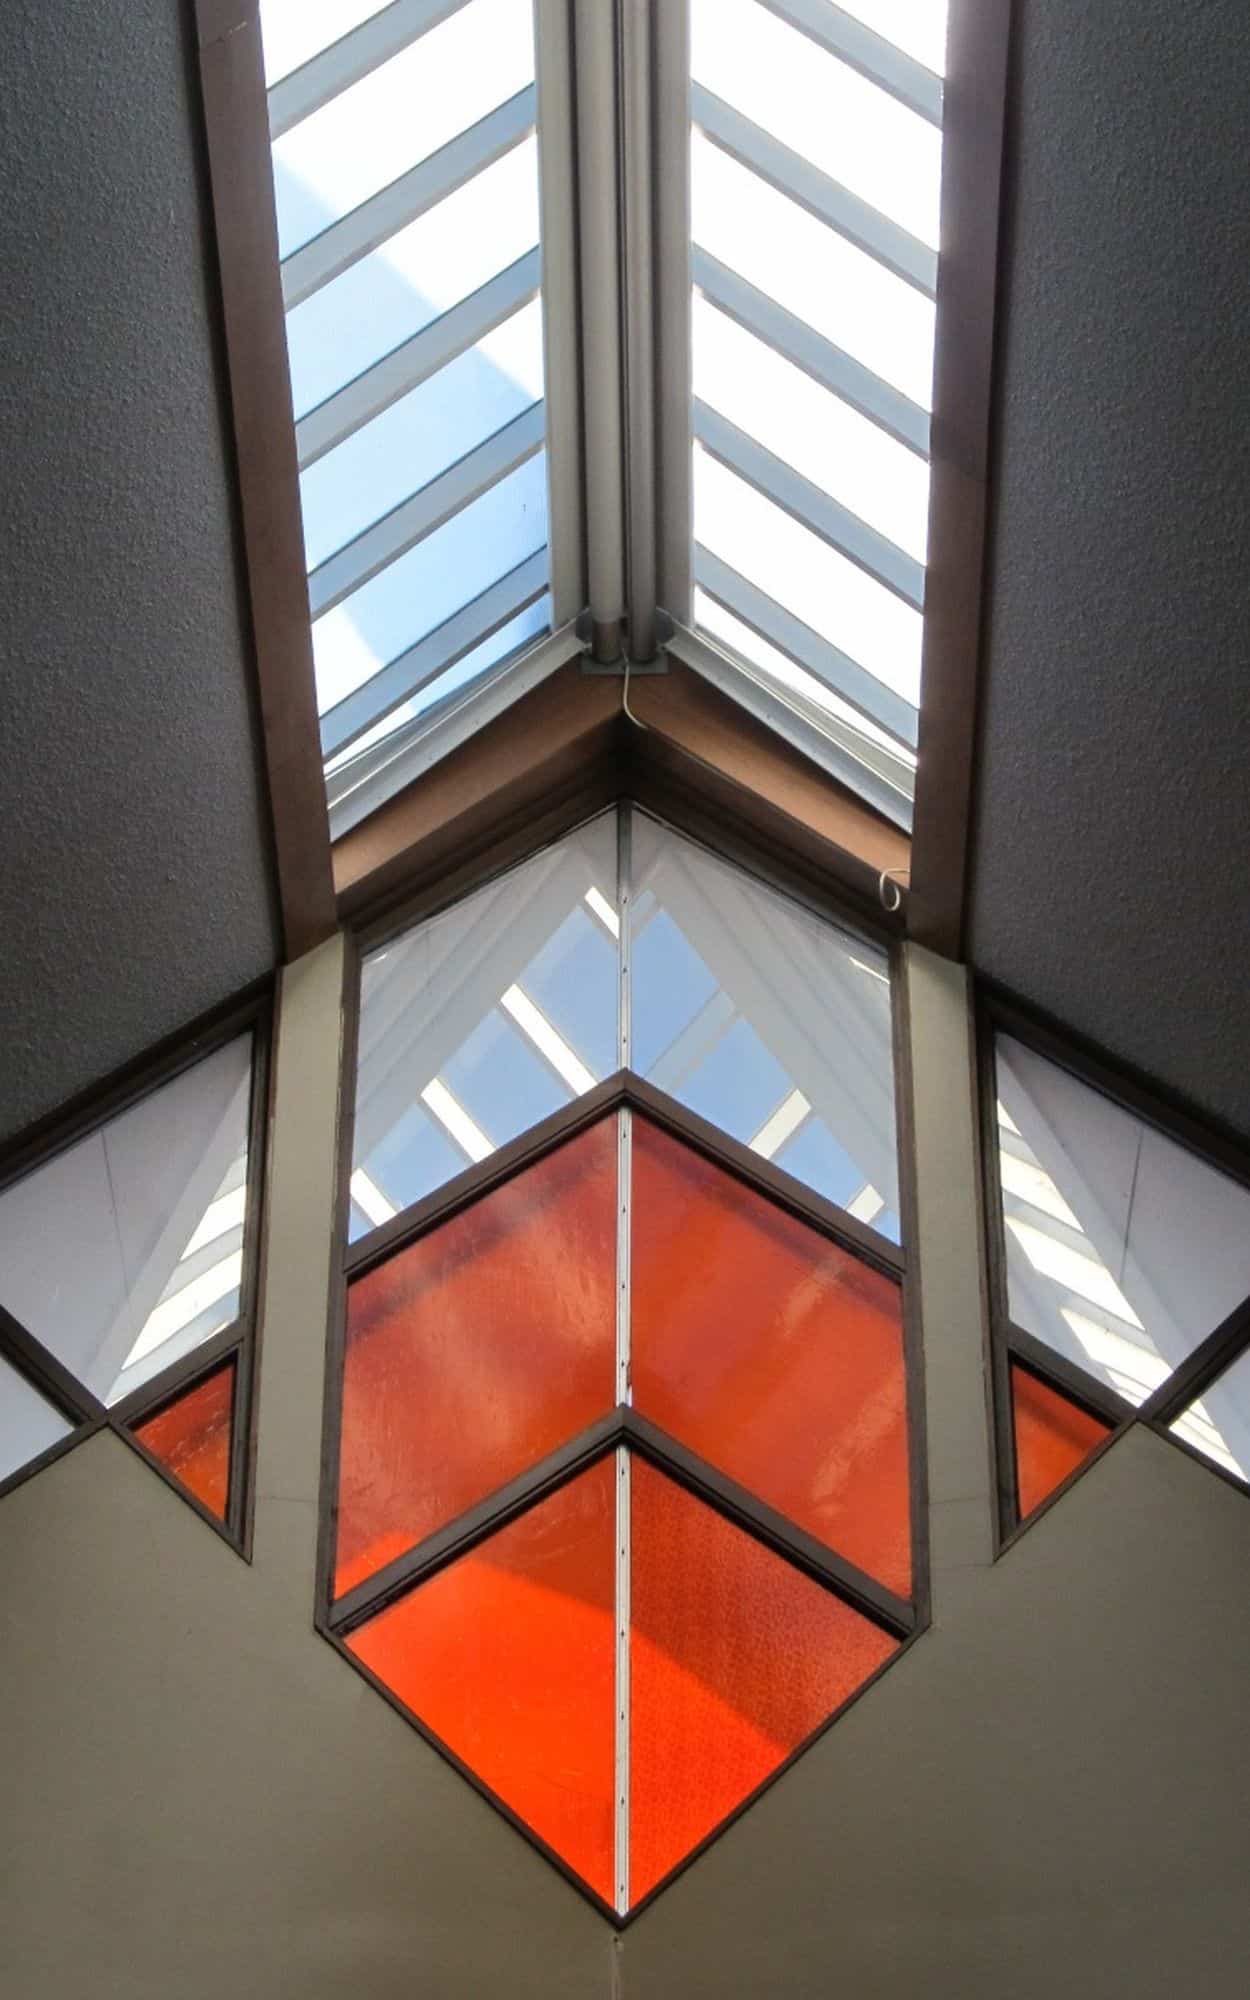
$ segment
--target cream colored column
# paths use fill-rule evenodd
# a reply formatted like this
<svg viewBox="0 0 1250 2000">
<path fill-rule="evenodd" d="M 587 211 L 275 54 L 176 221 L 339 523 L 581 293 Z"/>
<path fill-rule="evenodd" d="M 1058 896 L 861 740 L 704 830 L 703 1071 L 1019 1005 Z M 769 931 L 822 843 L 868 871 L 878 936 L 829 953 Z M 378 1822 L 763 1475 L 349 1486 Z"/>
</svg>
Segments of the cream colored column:
<svg viewBox="0 0 1250 2000">
<path fill-rule="evenodd" d="M 976 1073 L 968 972 L 914 944 L 905 953 L 914 1115 L 918 1261 L 923 1344 L 934 1616 L 939 1619 L 957 1573 L 991 1564 L 994 1545 L 994 1480 L 987 1391 L 987 1300 L 979 1217 Z"/>
<path fill-rule="evenodd" d="M 282 973 L 277 1018 L 265 1258 L 260 1291 L 260 1387 L 255 1502 L 254 1563 L 266 1590 L 311 1622 L 315 1587 L 326 1336 L 334 1237 L 334 1210 L 342 1046 L 343 939 L 340 934 Z"/>
</svg>

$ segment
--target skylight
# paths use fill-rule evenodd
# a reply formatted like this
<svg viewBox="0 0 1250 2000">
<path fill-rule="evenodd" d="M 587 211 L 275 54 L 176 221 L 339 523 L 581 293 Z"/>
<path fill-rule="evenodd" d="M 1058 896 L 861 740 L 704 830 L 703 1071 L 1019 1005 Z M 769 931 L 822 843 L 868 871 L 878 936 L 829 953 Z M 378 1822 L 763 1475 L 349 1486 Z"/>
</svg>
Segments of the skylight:
<svg viewBox="0 0 1250 2000">
<path fill-rule="evenodd" d="M 878 775 L 873 786 L 853 779 L 901 823 L 908 823 L 919 703 L 941 152 L 942 1 L 862 0 L 849 13 L 827 0 L 691 0 L 691 276 L 694 625 L 787 697 L 800 696 L 815 727 Z"/>
<path fill-rule="evenodd" d="M 384 747 L 417 720 L 428 720 L 550 626 L 535 54 L 531 0 L 396 0 L 380 10 L 353 0 L 265 0 L 262 8 L 274 176 L 321 735 L 333 804 L 385 765 Z"/>
</svg>

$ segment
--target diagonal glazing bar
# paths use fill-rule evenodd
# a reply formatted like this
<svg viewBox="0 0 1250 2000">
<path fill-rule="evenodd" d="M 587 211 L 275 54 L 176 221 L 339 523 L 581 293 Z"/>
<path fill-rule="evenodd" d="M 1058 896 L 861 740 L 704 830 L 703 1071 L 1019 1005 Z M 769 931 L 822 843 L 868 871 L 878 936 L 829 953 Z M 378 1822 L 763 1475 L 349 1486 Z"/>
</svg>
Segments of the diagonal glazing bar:
<svg viewBox="0 0 1250 2000">
<path fill-rule="evenodd" d="M 544 404 L 538 401 L 318 566 L 308 577 L 311 617 L 318 618 L 431 533 L 488 488 L 541 450 L 544 440 Z"/>
<path fill-rule="evenodd" d="M 749 170 L 930 298 L 936 297 L 937 253 L 776 139 L 703 86 L 695 82 L 691 95 L 692 118 L 711 141 Z"/>
<path fill-rule="evenodd" d="M 912 775 L 900 757 L 897 762 L 839 718 L 818 707 L 794 689 L 780 687 L 742 658 L 731 658 L 703 634 L 677 626 L 667 642 L 667 650 L 779 737 L 878 809 L 892 823 L 910 831 Z M 680 1063 L 684 1052 L 675 1046 L 671 1056 Z M 695 547 L 696 564 L 707 552 Z M 732 1025 L 707 1022 L 709 1030 Z"/>
<path fill-rule="evenodd" d="M 943 81 L 920 62 L 828 0 L 760 0 L 773 13 L 934 125 L 942 126 Z"/>
<path fill-rule="evenodd" d="M 916 609 L 923 610 L 925 567 L 698 398 L 693 401 L 694 438 L 710 453 L 823 540 Z"/>
<path fill-rule="evenodd" d="M 695 546 L 695 583 L 769 644 L 777 648 L 881 728 L 912 748 L 916 746 L 918 722 L 916 710 L 902 697 L 878 681 L 847 654 L 821 636 L 707 548 Z"/>
<path fill-rule="evenodd" d="M 541 254 L 536 247 L 344 386 L 295 424 L 300 470 L 304 469 L 479 340 L 539 294 Z"/>
<path fill-rule="evenodd" d="M 275 84 L 268 93 L 270 141 L 274 141 L 336 96 L 372 72 L 466 4 L 466 0 L 393 0 L 393 4 L 373 15 Z"/>
<path fill-rule="evenodd" d="M 327 759 L 338 755 L 359 737 L 541 596 L 547 587 L 548 556 L 545 548 L 532 555 L 431 632 L 401 654 L 323 715 L 320 723 L 323 754 Z"/>
<path fill-rule="evenodd" d="M 530 85 L 443 147 L 296 250 L 281 264 L 284 307 L 289 311 L 524 140 L 535 126 L 536 90 Z"/>
<path fill-rule="evenodd" d="M 930 417 L 925 410 L 696 244 L 692 249 L 692 279 L 706 298 L 824 387 L 924 459 L 929 455 Z"/>
</svg>

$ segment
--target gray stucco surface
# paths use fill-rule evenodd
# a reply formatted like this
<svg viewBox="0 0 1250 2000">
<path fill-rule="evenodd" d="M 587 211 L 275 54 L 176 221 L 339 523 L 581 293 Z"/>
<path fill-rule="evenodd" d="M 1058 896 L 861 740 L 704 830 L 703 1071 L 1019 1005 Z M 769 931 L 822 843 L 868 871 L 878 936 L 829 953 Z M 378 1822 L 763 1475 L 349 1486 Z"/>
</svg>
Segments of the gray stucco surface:
<svg viewBox="0 0 1250 2000">
<path fill-rule="evenodd" d="M 1247 608 L 1250 214 L 1245 185 L 1245 107 L 1250 94 L 1250 37 L 1244 0 L 1019 0 L 1009 179 L 1001 419 L 971 937 L 972 957 L 990 975 L 1193 1101 L 1250 1134 L 1246 957 L 1250 934 L 1250 854 L 1245 805 L 1250 753 L 1250 644 Z"/>
<path fill-rule="evenodd" d="M 0 20 L 0 562 L 4 615 L 0 622 L 0 936 L 0 1137 L 15 1130 L 257 976 L 275 961 L 271 868 L 231 506 L 223 392 L 210 321 L 210 241 L 191 90 L 189 9 L 175 0 L 98 0 L 75 7 L 11 0 Z"/>
</svg>

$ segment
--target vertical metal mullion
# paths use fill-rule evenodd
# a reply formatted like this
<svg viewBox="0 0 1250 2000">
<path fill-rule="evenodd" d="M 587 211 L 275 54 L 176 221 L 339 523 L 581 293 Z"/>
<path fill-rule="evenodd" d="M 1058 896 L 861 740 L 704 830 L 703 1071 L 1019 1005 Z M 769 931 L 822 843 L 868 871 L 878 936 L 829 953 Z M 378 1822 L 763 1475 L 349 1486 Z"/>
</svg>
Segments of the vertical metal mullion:
<svg viewBox="0 0 1250 2000">
<path fill-rule="evenodd" d="M 658 524 L 656 546 L 658 596 L 661 607 L 682 625 L 692 624 L 691 250 L 690 161 L 690 0 L 656 0 L 653 22 L 652 123 L 654 162 L 654 205 L 655 419 Z"/>
<path fill-rule="evenodd" d="M 632 849 L 632 810 L 627 801 L 618 806 L 617 835 L 617 896 L 619 985 L 618 990 L 618 1065 L 622 1070 L 631 1067 L 632 1034 L 631 1007 Z"/>
<path fill-rule="evenodd" d="M 621 187 L 623 284 L 623 349 L 629 653 L 632 661 L 648 663 L 657 652 L 655 350 L 651 0 L 620 0 Z"/>
<path fill-rule="evenodd" d="M 616 1604 L 615 1809 L 615 1905 L 618 1916 L 624 1916 L 629 1908 L 630 1686 L 630 1614 L 631 1479 L 629 1451 L 623 1444 L 616 1451 Z"/>
<path fill-rule="evenodd" d="M 616 7 L 610 0 L 573 0 L 579 259 L 581 295 L 582 412 L 585 456 L 585 509 L 588 590 L 594 657 L 601 664 L 612 664 L 621 657 L 621 626 L 625 609 L 622 357 Z"/>
</svg>

